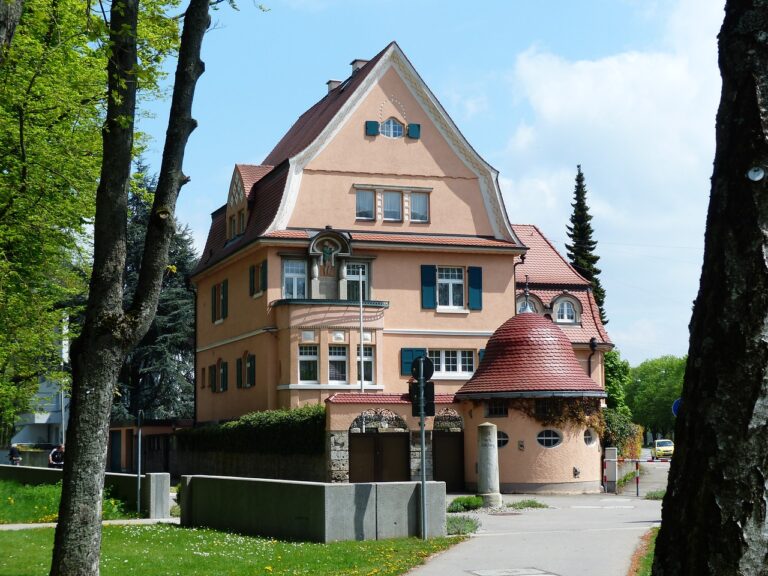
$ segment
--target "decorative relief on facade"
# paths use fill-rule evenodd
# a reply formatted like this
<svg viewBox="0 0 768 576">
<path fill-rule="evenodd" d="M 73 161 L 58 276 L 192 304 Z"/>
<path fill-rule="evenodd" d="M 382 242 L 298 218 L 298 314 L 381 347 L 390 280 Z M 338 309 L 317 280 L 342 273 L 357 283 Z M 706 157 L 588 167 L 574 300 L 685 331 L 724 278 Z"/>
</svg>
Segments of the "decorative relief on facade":
<svg viewBox="0 0 768 576">
<path fill-rule="evenodd" d="M 231 208 L 239 205 L 245 200 L 244 186 L 239 171 L 236 169 L 233 175 L 227 205 Z"/>
<path fill-rule="evenodd" d="M 460 414 L 455 410 L 451 408 L 444 408 L 435 415 L 433 426 L 433 430 L 438 430 L 454 432 L 461 432 L 464 428 L 463 420 Z"/>
<path fill-rule="evenodd" d="M 397 432 L 403 432 L 408 430 L 407 424 L 401 416 L 390 410 L 378 408 L 366 410 L 359 415 L 352 423 L 349 430 L 350 433 L 359 433 L 377 431 L 382 432 L 386 431 Z"/>
</svg>

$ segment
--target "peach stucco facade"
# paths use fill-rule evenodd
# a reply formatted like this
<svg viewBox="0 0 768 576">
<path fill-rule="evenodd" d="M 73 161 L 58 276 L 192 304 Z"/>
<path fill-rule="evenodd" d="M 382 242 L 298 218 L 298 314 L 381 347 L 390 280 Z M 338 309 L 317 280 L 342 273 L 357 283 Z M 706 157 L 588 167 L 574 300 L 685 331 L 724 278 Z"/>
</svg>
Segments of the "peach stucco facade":
<svg viewBox="0 0 768 576">
<path fill-rule="evenodd" d="M 483 421 L 469 402 L 453 402 L 454 395 L 479 366 L 488 339 L 502 322 L 515 315 L 518 290 L 515 271 L 527 249 L 510 224 L 498 185 L 498 174 L 469 145 L 394 42 L 300 117 L 261 166 L 236 165 L 225 206 L 214 212 L 206 250 L 192 279 L 196 287 L 196 422 L 224 422 L 248 412 L 327 402 L 329 452 L 341 457 L 329 465 L 329 480 L 346 481 L 352 473 L 342 460 L 354 447 L 354 434 L 403 434 L 419 429 L 407 401 L 410 359 L 417 353 L 428 354 L 439 366 L 433 378 L 440 408 L 451 422 L 442 432 L 466 434 L 461 462 L 468 485 L 476 481 L 474 428 Z M 510 418 L 498 427 L 515 439 L 504 450 L 515 457 L 500 459 L 506 485 L 559 484 L 573 480 L 572 468 L 581 469 L 579 483 L 599 477 L 599 446 L 582 447 L 577 432 L 566 436 L 557 458 L 536 449 L 537 423 L 525 418 Z M 574 341 L 577 356 L 596 383 L 603 385 L 603 349 Z M 362 342 L 364 379 L 361 383 L 359 350 Z M 518 451 L 518 439 L 524 440 L 527 449 Z M 363 300 L 354 298 L 362 285 Z"/>
</svg>

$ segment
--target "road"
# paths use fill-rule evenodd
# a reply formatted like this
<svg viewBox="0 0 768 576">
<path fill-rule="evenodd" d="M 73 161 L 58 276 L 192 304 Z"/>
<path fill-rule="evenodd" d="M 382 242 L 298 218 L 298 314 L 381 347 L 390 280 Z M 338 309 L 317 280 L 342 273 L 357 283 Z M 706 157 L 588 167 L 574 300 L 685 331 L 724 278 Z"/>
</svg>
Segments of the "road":
<svg viewBox="0 0 768 576">
<path fill-rule="evenodd" d="M 626 576 L 631 557 L 641 537 L 649 528 L 659 525 L 661 517 L 661 501 L 646 500 L 642 497 L 647 491 L 665 488 L 669 463 L 646 462 L 641 465 L 645 471 L 640 480 L 641 498 L 635 497 L 635 483 L 628 487 L 629 492 L 621 495 L 604 494 L 582 495 L 532 496 L 551 507 L 547 509 L 530 509 L 517 513 L 510 510 L 500 515 L 483 513 L 478 515 L 483 525 L 475 536 L 430 560 L 427 564 L 408 572 L 410 576 Z M 532 497 L 519 495 L 504 495 L 505 503 Z"/>
</svg>

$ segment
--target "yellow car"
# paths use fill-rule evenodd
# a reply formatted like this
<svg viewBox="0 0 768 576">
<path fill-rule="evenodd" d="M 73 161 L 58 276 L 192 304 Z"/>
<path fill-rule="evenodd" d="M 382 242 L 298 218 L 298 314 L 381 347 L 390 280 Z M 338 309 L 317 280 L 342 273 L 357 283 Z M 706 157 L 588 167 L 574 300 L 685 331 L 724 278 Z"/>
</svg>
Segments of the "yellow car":
<svg viewBox="0 0 768 576">
<path fill-rule="evenodd" d="M 674 452 L 674 444 L 671 440 L 665 439 L 660 439 L 655 441 L 653 446 L 651 450 L 651 454 L 652 458 L 665 458 L 672 457 Z"/>
</svg>

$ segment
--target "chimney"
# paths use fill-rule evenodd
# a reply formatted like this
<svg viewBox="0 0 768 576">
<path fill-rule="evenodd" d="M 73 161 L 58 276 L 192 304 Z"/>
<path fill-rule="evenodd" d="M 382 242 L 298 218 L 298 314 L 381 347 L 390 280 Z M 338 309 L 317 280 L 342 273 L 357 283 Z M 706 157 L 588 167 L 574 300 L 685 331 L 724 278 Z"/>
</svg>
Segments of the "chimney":
<svg viewBox="0 0 768 576">
<path fill-rule="evenodd" d="M 326 82 L 328 89 L 329 93 L 339 86 L 341 83 L 341 81 L 332 79 Z"/>
<path fill-rule="evenodd" d="M 368 60 L 359 59 L 355 59 L 350 63 L 352 67 L 352 70 L 353 74 L 368 63 Z"/>
</svg>

